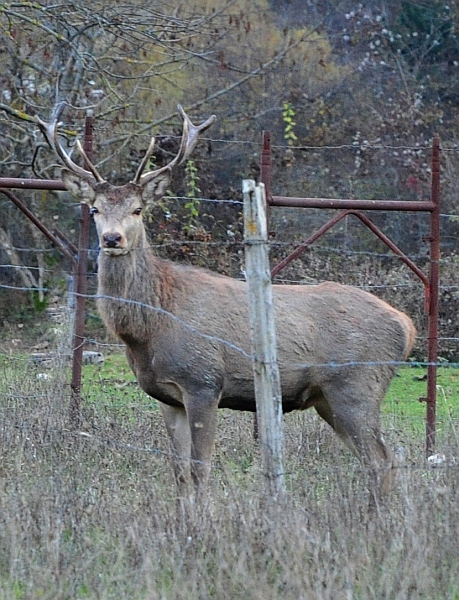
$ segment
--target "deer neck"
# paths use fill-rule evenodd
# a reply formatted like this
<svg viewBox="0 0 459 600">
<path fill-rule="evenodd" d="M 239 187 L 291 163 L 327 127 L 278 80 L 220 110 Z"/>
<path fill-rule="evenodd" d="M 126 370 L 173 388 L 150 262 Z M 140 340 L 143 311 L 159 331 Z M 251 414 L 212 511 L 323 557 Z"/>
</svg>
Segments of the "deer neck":
<svg viewBox="0 0 459 600">
<path fill-rule="evenodd" d="M 101 253 L 98 262 L 98 308 L 107 327 L 110 331 L 125 341 L 130 340 L 136 344 L 150 343 L 155 336 L 155 332 L 158 328 L 162 312 L 156 309 L 170 310 L 171 306 L 165 306 L 164 297 L 162 292 L 163 268 L 163 261 L 157 258 L 150 247 L 146 245 L 121 256 L 112 256 Z"/>
<path fill-rule="evenodd" d="M 125 255 L 113 256 L 101 252 L 98 259 L 98 294 L 116 295 L 125 298 L 132 299 L 133 295 L 138 295 L 142 290 L 138 285 L 142 280 L 149 262 L 148 258 L 152 253 L 150 248 L 146 247 L 140 247 L 132 250 Z"/>
</svg>

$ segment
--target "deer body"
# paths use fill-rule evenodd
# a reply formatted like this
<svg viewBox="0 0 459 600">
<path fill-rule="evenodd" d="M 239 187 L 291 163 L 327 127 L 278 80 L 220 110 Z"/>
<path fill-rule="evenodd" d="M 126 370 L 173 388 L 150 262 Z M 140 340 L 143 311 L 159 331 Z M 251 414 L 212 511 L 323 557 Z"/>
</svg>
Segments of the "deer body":
<svg viewBox="0 0 459 600">
<path fill-rule="evenodd" d="M 249 319 L 247 288 L 244 282 L 191 267 L 181 266 L 155 257 L 150 247 L 122 256 L 99 255 L 99 310 L 108 328 L 126 343 L 129 363 L 142 389 L 160 402 L 172 442 L 178 484 L 182 495 L 189 494 L 190 472 L 198 485 L 206 479 L 214 445 L 217 408 L 256 411 L 252 364 L 250 358 Z M 382 441 L 380 429 L 380 404 L 397 369 L 397 364 L 406 358 L 414 341 L 414 329 L 409 318 L 372 295 L 353 287 L 331 283 L 309 286 L 274 285 L 273 289 L 281 386 L 284 412 L 314 407 L 370 469 L 391 469 L 391 455 Z"/>
<path fill-rule="evenodd" d="M 99 309 L 107 328 L 125 342 L 131 367 L 145 392 L 163 403 L 186 407 L 186 397 L 195 387 L 208 389 L 218 407 L 247 411 L 256 411 L 248 326 L 249 321 L 247 289 L 244 282 L 191 267 L 182 266 L 157 258 L 149 248 L 140 259 L 138 251 L 126 257 L 108 257 L 101 253 L 99 261 Z M 317 403 L 323 389 L 337 380 L 342 384 L 348 379 L 355 381 L 357 373 L 362 373 L 369 393 L 377 393 L 381 381 L 389 383 L 399 363 L 406 357 L 413 339 L 413 330 L 408 318 L 374 296 L 352 287 L 329 282 L 320 285 L 304 286 L 273 285 L 273 293 L 284 412 L 311 407 Z M 134 263 L 138 263 L 137 275 Z"/>
<path fill-rule="evenodd" d="M 104 181 L 86 157 L 90 172 L 76 166 L 57 142 L 55 124 L 49 125 L 37 119 L 46 136 L 68 168 L 62 170 L 62 179 L 67 189 L 80 201 L 89 204 L 95 220 L 100 246 L 98 277 L 99 310 L 106 326 L 126 344 L 128 361 L 142 389 L 159 402 L 171 440 L 175 474 L 181 497 L 188 496 L 192 487 L 198 489 L 207 479 L 215 440 L 218 408 L 255 411 L 255 398 L 252 367 L 247 289 L 244 282 L 196 268 L 179 265 L 156 257 L 148 243 L 141 213 L 146 204 L 162 197 L 169 183 L 172 167 L 190 155 L 200 132 L 210 127 L 213 117 L 196 128 L 179 106 L 184 122 L 184 131 L 178 156 L 169 165 L 142 175 L 153 146 L 153 141 L 132 182 L 118 188 Z M 275 285 L 273 291 L 281 387 L 284 412 L 313 407 L 368 467 L 378 487 L 385 487 L 393 459 L 380 436 L 380 405 L 399 363 L 407 357 L 414 342 L 415 330 L 410 318 L 372 295 L 353 287 L 328 282 L 320 285 L 307 286 Z"/>
</svg>

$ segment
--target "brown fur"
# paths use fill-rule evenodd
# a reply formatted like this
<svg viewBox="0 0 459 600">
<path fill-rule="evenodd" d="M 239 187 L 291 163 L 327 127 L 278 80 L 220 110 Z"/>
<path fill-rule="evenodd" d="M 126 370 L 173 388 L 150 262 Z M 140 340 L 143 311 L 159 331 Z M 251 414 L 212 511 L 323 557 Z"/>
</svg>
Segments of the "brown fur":
<svg viewBox="0 0 459 600">
<path fill-rule="evenodd" d="M 98 276 L 99 310 L 107 328 L 126 343 L 128 360 L 142 389 L 159 401 L 171 440 L 176 478 L 182 496 L 190 494 L 190 481 L 199 486 L 207 480 L 215 438 L 218 408 L 255 411 L 255 402 L 250 347 L 247 290 L 244 282 L 211 273 L 203 269 L 182 266 L 157 258 L 148 244 L 142 218 L 135 211 L 159 195 L 164 188 L 154 178 L 139 186 L 129 185 L 120 188 L 92 185 L 93 193 L 88 194 L 87 180 L 64 169 L 63 180 L 68 190 L 97 210 L 95 220 L 101 247 Z M 392 458 L 382 439 L 380 429 L 380 405 L 400 361 L 405 360 L 414 344 L 415 330 L 410 318 L 377 298 L 357 288 L 329 282 L 312 286 L 274 285 L 273 289 L 283 406 L 285 412 L 313 407 L 367 466 L 380 487 L 387 484 Z"/>
</svg>

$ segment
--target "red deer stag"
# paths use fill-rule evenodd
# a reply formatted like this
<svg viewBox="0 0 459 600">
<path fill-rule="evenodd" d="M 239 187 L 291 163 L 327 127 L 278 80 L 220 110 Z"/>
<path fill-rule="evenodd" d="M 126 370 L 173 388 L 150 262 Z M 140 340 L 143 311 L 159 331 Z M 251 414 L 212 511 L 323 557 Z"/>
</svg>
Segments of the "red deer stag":
<svg viewBox="0 0 459 600">
<path fill-rule="evenodd" d="M 66 167 L 62 171 L 62 179 L 68 191 L 81 202 L 89 205 L 96 225 L 101 250 L 98 261 L 98 308 L 107 328 L 125 343 L 128 361 L 142 389 L 159 402 L 170 438 L 179 498 L 190 497 L 208 478 L 216 433 L 218 407 L 255 412 L 254 386 L 251 359 L 247 289 L 246 282 L 158 258 L 148 243 L 142 215 L 146 205 L 162 197 L 171 179 L 172 168 L 188 158 L 200 135 L 215 121 L 215 115 L 196 127 L 179 105 L 184 126 L 179 153 L 167 166 L 142 174 L 155 145 L 153 138 L 133 180 L 122 187 L 115 187 L 103 179 L 78 145 L 89 170 L 76 165 L 57 140 L 56 117 L 49 125 L 37 118 L 37 122 Z M 370 294 L 354 287 L 329 282 L 318 285 L 273 285 L 280 374 L 284 412 L 314 408 L 355 453 L 369 470 L 378 489 L 388 485 L 393 457 L 382 440 L 380 428 L 380 404 L 400 362 L 406 359 L 414 343 L 415 329 L 409 317 Z"/>
</svg>

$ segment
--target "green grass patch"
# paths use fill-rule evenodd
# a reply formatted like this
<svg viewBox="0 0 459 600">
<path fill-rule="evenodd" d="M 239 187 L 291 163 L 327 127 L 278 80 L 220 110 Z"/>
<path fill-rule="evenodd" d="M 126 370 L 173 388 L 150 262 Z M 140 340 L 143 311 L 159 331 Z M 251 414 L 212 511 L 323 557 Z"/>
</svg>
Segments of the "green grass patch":
<svg viewBox="0 0 459 600">
<path fill-rule="evenodd" d="M 102 410 L 109 407 L 113 410 L 119 410 L 124 414 L 132 408 L 141 408 L 147 411 L 157 411 L 158 407 L 156 401 L 147 396 L 139 387 L 123 353 L 116 353 L 106 356 L 103 365 L 87 365 L 83 366 L 82 395 L 84 404 L 90 407 L 98 407 Z M 411 423 L 418 422 L 420 427 L 424 427 L 426 411 L 427 381 L 427 369 L 419 366 L 413 367 L 401 367 L 393 380 L 384 400 L 382 409 L 385 416 L 392 416 L 397 419 L 405 419 Z M 441 365 L 437 371 L 437 421 L 440 426 L 446 423 L 459 418 L 459 369 Z M 11 382 L 25 380 L 28 388 L 30 379 L 39 379 L 43 374 L 50 378 L 55 376 L 52 369 L 30 364 L 26 355 L 4 356 L 0 357 L 0 371 L 1 375 L 0 388 L 3 392 L 11 391 Z M 68 367 L 66 376 L 70 379 L 70 365 Z"/>
<path fill-rule="evenodd" d="M 82 396 L 84 404 L 93 408 L 105 409 L 118 410 L 120 414 L 126 414 L 135 409 L 140 409 L 157 412 L 158 408 L 157 402 L 144 393 L 137 384 L 135 377 L 127 363 L 124 354 L 113 354 L 107 356 L 102 365 L 85 365 L 83 369 Z"/>
<path fill-rule="evenodd" d="M 427 369 L 423 367 L 404 367 L 398 370 L 397 376 L 393 380 L 384 400 L 382 408 L 383 420 L 384 425 L 389 424 L 399 430 L 403 429 L 407 432 L 423 437 L 425 433 L 427 406 L 426 400 L 427 394 Z M 437 369 L 436 426 L 438 443 L 443 443 L 445 432 L 449 436 L 459 424 L 459 369 L 443 366 Z"/>
</svg>

